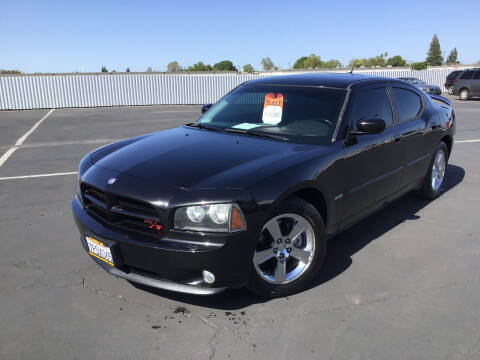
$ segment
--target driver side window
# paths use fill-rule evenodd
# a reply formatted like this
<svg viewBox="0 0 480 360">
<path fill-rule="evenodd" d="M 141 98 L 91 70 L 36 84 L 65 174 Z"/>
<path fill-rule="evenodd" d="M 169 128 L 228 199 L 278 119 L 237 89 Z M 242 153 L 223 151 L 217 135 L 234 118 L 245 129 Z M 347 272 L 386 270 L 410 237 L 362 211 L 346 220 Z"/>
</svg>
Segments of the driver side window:
<svg viewBox="0 0 480 360">
<path fill-rule="evenodd" d="M 354 114 L 354 129 L 358 120 L 363 119 L 379 118 L 385 121 L 387 127 L 392 126 L 393 122 L 393 115 L 390 100 L 387 94 L 386 88 L 383 87 L 377 88 L 365 90 L 361 90 L 356 97 L 353 114 Z"/>
</svg>

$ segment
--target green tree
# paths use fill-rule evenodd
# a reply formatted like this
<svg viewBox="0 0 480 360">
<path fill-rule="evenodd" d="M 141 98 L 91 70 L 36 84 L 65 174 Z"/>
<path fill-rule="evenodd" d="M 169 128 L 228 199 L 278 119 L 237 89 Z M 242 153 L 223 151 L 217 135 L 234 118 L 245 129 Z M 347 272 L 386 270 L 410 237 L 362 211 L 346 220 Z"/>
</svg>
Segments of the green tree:
<svg viewBox="0 0 480 360">
<path fill-rule="evenodd" d="M 429 50 L 427 54 L 427 58 L 426 59 L 427 65 L 434 66 L 438 66 L 442 65 L 444 60 L 442 55 L 441 53 L 441 49 L 437 34 L 434 34 L 433 38 L 430 44 Z"/>
<path fill-rule="evenodd" d="M 342 65 L 339 60 L 334 59 L 332 59 L 328 61 L 322 63 L 321 67 L 324 68 L 334 69 L 335 68 L 341 68 L 342 66 Z"/>
<path fill-rule="evenodd" d="M 244 73 L 253 73 L 255 71 L 251 64 L 247 64 L 243 66 L 243 69 L 242 69 Z"/>
<path fill-rule="evenodd" d="M 447 56 L 446 64 L 451 65 L 459 64 L 460 62 L 456 59 L 458 59 L 458 53 L 456 47 L 452 49 L 448 57 Z"/>
<path fill-rule="evenodd" d="M 320 56 L 318 56 L 312 53 L 304 62 L 304 68 L 309 69 L 309 68 L 313 69 L 318 68 L 322 66 L 322 62 Z"/>
<path fill-rule="evenodd" d="M 268 57 L 261 59 L 261 63 L 263 68 L 263 70 L 268 71 L 274 70 L 275 68 L 275 66 L 272 60 Z"/>
<path fill-rule="evenodd" d="M 102 66 L 101 71 L 102 72 L 108 72 L 107 68 L 104 66 Z"/>
<path fill-rule="evenodd" d="M 204 62 L 199 61 L 199 62 L 187 68 L 187 71 L 194 71 L 192 72 L 201 71 L 212 71 L 212 69 L 211 65 L 207 64 L 202 63 Z"/>
<path fill-rule="evenodd" d="M 396 55 L 396 56 L 391 57 L 387 60 L 386 64 L 391 66 L 394 67 L 406 66 L 407 63 L 405 59 L 403 59 L 400 55 Z"/>
<path fill-rule="evenodd" d="M 22 72 L 18 70 L 12 70 L 0 69 L 0 74 L 21 74 Z"/>
<path fill-rule="evenodd" d="M 356 58 L 358 59 L 353 59 L 349 62 L 348 67 L 351 68 L 355 63 L 355 68 L 358 68 L 363 66 L 367 66 L 367 59 L 363 58 Z"/>
<path fill-rule="evenodd" d="M 131 72 L 129 68 L 130 67 L 127 67 L 125 72 L 129 73 L 130 72 Z"/>
<path fill-rule="evenodd" d="M 299 58 L 298 58 L 294 64 L 293 67 L 293 69 L 305 69 L 304 63 L 308 58 L 307 56 L 303 56 Z"/>
<path fill-rule="evenodd" d="M 411 64 L 411 70 L 423 70 L 427 69 L 427 62 L 415 62 Z"/>
<path fill-rule="evenodd" d="M 231 61 L 227 60 L 224 60 L 213 65 L 213 70 L 216 71 L 233 71 L 237 72 L 238 71 Z"/>
<path fill-rule="evenodd" d="M 170 72 L 174 72 L 181 71 L 182 69 L 178 62 L 176 61 L 171 61 L 167 66 L 167 71 Z"/>
<path fill-rule="evenodd" d="M 375 67 L 379 66 L 382 67 L 386 66 L 386 62 L 384 56 L 383 58 L 383 54 L 382 54 L 375 57 L 368 58 L 366 62 L 365 66 L 370 67 Z"/>
</svg>

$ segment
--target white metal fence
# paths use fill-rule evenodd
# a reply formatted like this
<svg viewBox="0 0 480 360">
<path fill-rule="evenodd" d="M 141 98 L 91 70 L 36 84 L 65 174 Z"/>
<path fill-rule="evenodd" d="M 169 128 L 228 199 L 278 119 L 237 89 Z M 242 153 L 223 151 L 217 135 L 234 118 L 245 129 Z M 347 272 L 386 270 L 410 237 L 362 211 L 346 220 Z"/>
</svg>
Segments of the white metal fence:
<svg viewBox="0 0 480 360">
<path fill-rule="evenodd" d="M 0 110 L 9 110 L 47 108 L 91 107 L 110 106 L 143 105 L 184 104 L 195 104 L 212 103 L 236 86 L 246 81 L 261 77 L 277 75 L 294 72 L 277 72 L 273 73 L 247 74 L 113 74 L 86 74 L 40 75 L 0 76 Z M 447 75 L 456 68 L 435 68 L 419 71 L 412 71 L 408 69 L 357 69 L 354 73 L 391 77 L 417 77 L 431 84 L 439 85 L 446 92 L 443 84 Z"/>
</svg>

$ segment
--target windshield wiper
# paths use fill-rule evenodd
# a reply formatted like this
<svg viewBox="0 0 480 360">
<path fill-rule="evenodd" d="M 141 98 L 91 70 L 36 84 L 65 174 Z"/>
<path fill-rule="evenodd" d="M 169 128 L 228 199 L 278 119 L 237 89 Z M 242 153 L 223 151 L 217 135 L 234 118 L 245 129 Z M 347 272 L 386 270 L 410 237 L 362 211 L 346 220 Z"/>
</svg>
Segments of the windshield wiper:
<svg viewBox="0 0 480 360">
<path fill-rule="evenodd" d="M 195 127 L 212 131 L 220 131 L 220 129 L 216 127 L 207 125 L 200 123 L 189 123 L 185 125 L 191 127 Z"/>
<path fill-rule="evenodd" d="M 267 138 L 271 138 L 286 141 L 290 140 L 287 137 L 280 135 L 273 134 L 259 131 L 256 131 L 252 129 L 248 130 L 243 129 L 227 128 L 223 131 L 227 132 L 243 134 L 251 136 L 263 137 Z"/>
</svg>

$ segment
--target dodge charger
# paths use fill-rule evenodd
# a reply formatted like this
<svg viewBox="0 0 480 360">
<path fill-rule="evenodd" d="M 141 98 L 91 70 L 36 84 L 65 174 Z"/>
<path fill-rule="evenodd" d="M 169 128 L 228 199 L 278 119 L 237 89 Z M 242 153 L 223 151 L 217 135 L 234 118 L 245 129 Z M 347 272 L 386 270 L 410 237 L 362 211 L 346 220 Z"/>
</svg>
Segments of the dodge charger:
<svg viewBox="0 0 480 360">
<path fill-rule="evenodd" d="M 100 148 L 86 155 L 80 162 L 78 188 L 72 206 L 82 245 L 91 258 L 111 274 L 149 287 L 200 295 L 215 294 L 227 288 L 246 287 L 257 295 L 268 297 L 284 296 L 304 290 L 320 272 L 327 252 L 327 243 L 334 235 L 358 222 L 408 192 L 413 191 L 427 199 L 434 199 L 441 194 L 455 131 L 455 114 L 450 102 L 445 98 L 427 94 L 402 80 L 349 74 L 300 74 L 256 79 L 239 85 L 213 105 L 206 104 L 198 121 L 175 128 L 126 139 Z"/>
</svg>

